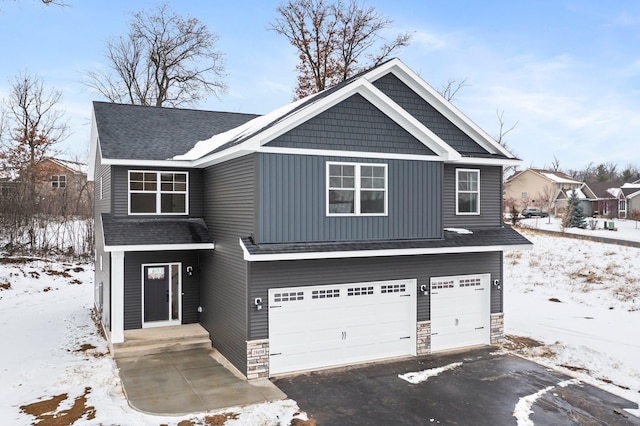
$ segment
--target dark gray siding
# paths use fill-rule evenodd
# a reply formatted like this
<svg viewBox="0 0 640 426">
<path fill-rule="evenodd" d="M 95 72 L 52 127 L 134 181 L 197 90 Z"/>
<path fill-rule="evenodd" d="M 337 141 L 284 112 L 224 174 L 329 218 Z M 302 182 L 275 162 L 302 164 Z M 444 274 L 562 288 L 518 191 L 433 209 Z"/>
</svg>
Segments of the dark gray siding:
<svg viewBox="0 0 640 426">
<path fill-rule="evenodd" d="M 95 270 L 94 285 L 95 289 L 94 293 L 95 297 L 99 297 L 98 290 L 100 283 L 102 283 L 102 307 L 101 318 L 105 327 L 110 331 L 110 254 L 104 251 L 104 244 L 103 231 L 101 219 L 101 213 L 107 213 L 111 211 L 111 167 L 106 165 L 101 164 L 99 151 L 96 154 L 96 164 L 94 184 L 94 196 L 93 194 L 94 206 L 95 242 Z M 102 269 L 100 269 L 100 260 L 102 257 Z M 96 306 L 99 300 L 95 300 Z"/>
<path fill-rule="evenodd" d="M 199 305 L 200 281 L 200 271 L 198 267 L 198 251 L 165 251 L 161 252 L 125 252 L 124 269 L 124 330 L 142 328 L 142 264 L 159 263 L 181 263 L 182 280 L 182 324 L 197 323 L 199 316 L 197 309 Z M 186 273 L 187 266 L 193 266 L 194 272 L 191 276 Z"/>
<path fill-rule="evenodd" d="M 259 222 L 257 242 L 262 243 L 403 239 L 422 238 L 440 238 L 442 227 L 440 207 L 443 163 L 433 162 L 371 159 L 273 154 L 259 154 Z M 330 217 L 326 216 L 326 165 L 328 161 L 388 164 L 388 216 L 368 216 Z"/>
<path fill-rule="evenodd" d="M 426 155 L 434 155 L 432 151 L 360 95 L 356 94 L 298 126 L 294 129 L 268 143 L 269 147 L 282 147 L 331 150 L 396 153 Z"/>
<path fill-rule="evenodd" d="M 246 266 L 239 242 L 240 237 L 254 233 L 255 167 L 256 155 L 250 155 L 209 167 L 203 171 L 206 189 L 204 196 L 204 217 L 216 246 L 214 252 L 203 252 L 201 258 L 203 278 L 201 293 L 201 299 L 204 308 L 200 322 L 210 333 L 214 346 L 232 363 L 242 372 L 246 372 L 247 313 L 248 312 Z"/>
<path fill-rule="evenodd" d="M 458 151 L 468 153 L 486 153 L 487 151 L 479 145 L 465 133 L 452 123 L 422 98 L 407 86 L 393 74 L 389 73 L 375 81 L 374 85 L 438 136 L 444 141 Z"/>
<path fill-rule="evenodd" d="M 264 300 L 268 300 L 268 288 L 334 284 L 405 279 L 417 279 L 417 291 L 423 284 L 428 286 L 431 277 L 456 275 L 490 273 L 492 280 L 499 279 L 502 283 L 502 252 L 410 256 L 315 260 L 267 262 L 250 262 L 250 274 L 251 286 L 250 301 L 259 296 Z M 262 310 L 251 309 L 249 340 L 268 338 L 268 303 Z M 429 297 L 418 291 L 417 307 L 417 321 L 425 321 L 430 319 Z M 491 285 L 491 313 L 502 312 L 502 288 Z"/>
<path fill-rule="evenodd" d="M 501 166 L 472 166 L 462 165 L 458 166 L 446 164 L 444 168 L 443 201 L 443 223 L 444 227 L 473 227 L 477 228 L 502 226 L 503 221 L 502 216 L 502 170 Z M 480 170 L 480 215 L 456 215 L 456 169 L 475 169 Z"/>
<path fill-rule="evenodd" d="M 188 195 L 189 201 L 189 217 L 202 217 L 203 213 L 203 189 L 202 170 L 198 169 L 184 169 L 168 167 L 162 168 L 152 168 L 148 167 L 140 168 L 120 166 L 113 166 L 113 214 L 117 217 L 128 216 L 128 170 L 151 170 L 174 171 L 184 171 L 189 172 L 189 191 Z M 135 217 L 141 217 L 139 214 Z"/>
</svg>

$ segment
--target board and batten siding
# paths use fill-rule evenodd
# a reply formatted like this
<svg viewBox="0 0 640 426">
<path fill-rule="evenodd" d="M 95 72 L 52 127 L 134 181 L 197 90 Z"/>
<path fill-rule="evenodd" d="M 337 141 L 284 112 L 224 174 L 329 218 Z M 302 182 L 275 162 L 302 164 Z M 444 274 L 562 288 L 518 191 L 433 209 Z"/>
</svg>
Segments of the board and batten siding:
<svg viewBox="0 0 640 426">
<path fill-rule="evenodd" d="M 435 155 L 432 151 L 412 135 L 360 95 L 356 94 L 301 124 L 284 134 L 267 143 L 267 147 L 278 147 L 348 151 L 396 153 L 422 155 Z"/>
<path fill-rule="evenodd" d="M 112 212 L 115 217 L 123 217 L 128 215 L 128 171 L 133 170 L 187 172 L 189 173 L 189 188 L 188 192 L 189 206 L 189 212 L 188 217 L 203 217 L 203 194 L 204 190 L 203 185 L 202 170 L 198 169 L 170 168 L 172 167 L 159 168 L 147 167 L 137 167 L 114 166 L 112 182 L 113 186 L 113 205 Z M 137 218 L 148 217 L 156 217 L 159 215 L 151 215 L 147 216 L 141 215 L 136 215 Z M 179 215 L 171 215 L 174 217 L 182 217 Z"/>
<path fill-rule="evenodd" d="M 451 227 L 475 228 L 496 227 L 503 226 L 502 207 L 502 166 L 479 166 L 457 165 L 445 164 L 444 169 L 443 199 L 443 224 L 444 228 Z M 480 215 L 463 215 L 456 214 L 456 169 L 461 169 L 480 170 Z"/>
<path fill-rule="evenodd" d="M 479 145 L 470 137 L 450 121 L 398 78 L 390 72 L 372 83 L 374 85 L 444 141 L 455 149 L 460 152 L 481 154 L 488 152 Z"/>
<path fill-rule="evenodd" d="M 246 373 L 247 361 L 246 349 L 248 304 L 247 293 L 247 272 L 242 250 L 239 244 L 239 239 L 250 235 L 254 232 L 255 202 L 255 155 L 248 155 L 221 164 L 208 167 L 204 171 L 204 179 L 206 190 L 204 194 L 204 215 L 211 237 L 215 242 L 215 250 L 201 253 L 202 280 L 201 293 L 202 312 L 200 322 L 209 332 L 215 348 L 242 372 Z"/>
<path fill-rule="evenodd" d="M 124 262 L 124 330 L 142 328 L 142 265 L 158 263 L 181 263 L 182 293 L 182 324 L 197 323 L 199 316 L 198 312 L 200 288 L 200 275 L 197 267 L 198 263 L 198 253 L 194 251 L 163 251 L 159 252 L 126 252 Z M 193 266 L 194 274 L 189 276 L 186 271 L 187 266 Z"/>
<path fill-rule="evenodd" d="M 259 221 L 256 243 L 279 243 L 302 242 L 383 240 L 440 238 L 442 230 L 441 208 L 442 163 L 436 162 L 293 155 L 260 153 L 258 157 L 259 210 Z M 388 216 L 327 216 L 327 192 L 326 175 L 328 162 L 376 163 L 388 165 Z"/>
<path fill-rule="evenodd" d="M 431 277 L 490 273 L 492 282 L 497 279 L 502 284 L 502 252 L 475 253 L 358 258 L 265 262 L 249 262 L 250 290 L 250 301 L 258 297 L 268 301 L 268 289 L 289 287 L 339 284 L 408 279 L 417 279 L 417 321 L 426 321 L 430 319 L 430 307 L 429 294 L 425 295 L 420 291 L 421 284 L 429 287 Z M 251 309 L 249 318 L 250 324 L 250 340 L 268 338 L 268 304 L 261 310 Z M 502 313 L 502 286 L 491 285 L 491 313 Z"/>
</svg>

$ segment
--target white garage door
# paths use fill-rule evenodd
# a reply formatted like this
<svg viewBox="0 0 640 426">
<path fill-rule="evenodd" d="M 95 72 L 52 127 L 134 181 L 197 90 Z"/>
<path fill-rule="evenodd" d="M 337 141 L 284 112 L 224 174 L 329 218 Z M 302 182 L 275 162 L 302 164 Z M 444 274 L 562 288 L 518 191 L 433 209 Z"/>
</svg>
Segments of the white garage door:
<svg viewBox="0 0 640 426">
<path fill-rule="evenodd" d="M 416 355 L 416 280 L 403 280 L 336 285 L 286 288 L 269 290 L 269 328 L 270 374 L 275 374 L 372 360 L 404 355 Z"/>
<path fill-rule="evenodd" d="M 431 290 L 430 308 L 431 316 L 431 351 L 438 351 L 477 345 L 490 344 L 490 274 L 457 276 L 431 278 L 430 286 Z"/>
</svg>

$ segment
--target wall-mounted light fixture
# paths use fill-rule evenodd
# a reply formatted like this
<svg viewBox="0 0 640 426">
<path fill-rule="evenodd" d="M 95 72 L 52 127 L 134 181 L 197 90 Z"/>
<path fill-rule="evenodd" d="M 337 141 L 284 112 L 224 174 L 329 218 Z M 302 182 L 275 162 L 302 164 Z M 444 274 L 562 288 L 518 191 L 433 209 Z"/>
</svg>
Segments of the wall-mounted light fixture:
<svg viewBox="0 0 640 426">
<path fill-rule="evenodd" d="M 258 297 L 259 298 L 255 298 L 254 302 L 254 306 L 255 304 L 257 310 L 262 310 L 262 299 Z"/>
<path fill-rule="evenodd" d="M 428 288 L 426 284 L 424 284 L 420 286 L 420 290 L 423 294 L 425 296 L 429 295 L 428 294 Z"/>
<path fill-rule="evenodd" d="M 190 276 L 194 275 L 193 274 L 193 267 L 191 266 L 187 266 L 186 269 L 187 274 Z"/>
</svg>

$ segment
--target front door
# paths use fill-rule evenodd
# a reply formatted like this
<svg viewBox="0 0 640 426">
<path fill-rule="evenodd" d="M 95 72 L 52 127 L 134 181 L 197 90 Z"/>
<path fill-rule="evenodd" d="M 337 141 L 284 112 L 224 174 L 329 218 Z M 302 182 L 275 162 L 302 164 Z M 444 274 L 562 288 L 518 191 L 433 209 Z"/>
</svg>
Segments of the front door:
<svg viewBox="0 0 640 426">
<path fill-rule="evenodd" d="M 173 264 L 159 264 L 143 265 L 142 301 L 143 327 L 152 327 L 170 325 L 177 325 L 181 323 L 181 278 L 180 274 L 181 268 L 179 263 Z"/>
</svg>

